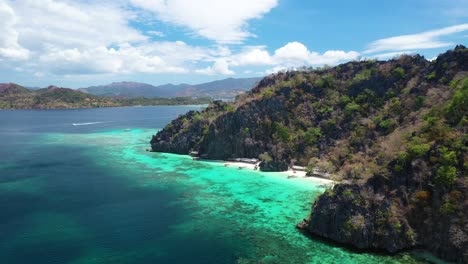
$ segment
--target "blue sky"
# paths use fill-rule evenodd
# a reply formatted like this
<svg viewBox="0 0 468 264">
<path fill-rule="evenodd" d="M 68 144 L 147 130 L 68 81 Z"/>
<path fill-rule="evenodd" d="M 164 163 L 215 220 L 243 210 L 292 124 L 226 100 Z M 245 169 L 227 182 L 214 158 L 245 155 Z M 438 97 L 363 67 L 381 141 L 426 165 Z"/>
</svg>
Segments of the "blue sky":
<svg viewBox="0 0 468 264">
<path fill-rule="evenodd" d="M 282 69 L 309 66 L 334 65 L 348 61 L 366 58 L 389 59 L 403 53 L 419 53 L 430 59 L 458 44 L 468 45 L 468 0 L 426 0 L 362 1 L 234 0 L 59 0 L 0 0 L 0 82 L 13 82 L 28 86 L 46 86 L 50 84 L 75 88 L 121 81 L 136 81 L 154 84 L 173 83 L 197 83 L 230 77 L 246 77 L 267 75 Z"/>
</svg>

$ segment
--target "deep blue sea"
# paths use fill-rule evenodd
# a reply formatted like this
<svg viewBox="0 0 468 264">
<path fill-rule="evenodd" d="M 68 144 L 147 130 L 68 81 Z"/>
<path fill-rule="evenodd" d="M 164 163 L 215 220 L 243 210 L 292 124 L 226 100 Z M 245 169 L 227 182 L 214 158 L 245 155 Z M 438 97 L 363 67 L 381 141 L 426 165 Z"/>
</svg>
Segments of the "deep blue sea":
<svg viewBox="0 0 468 264">
<path fill-rule="evenodd" d="M 326 188 L 320 182 L 304 179 L 289 179 L 283 173 L 264 173 L 227 167 L 223 163 L 194 161 L 186 156 L 146 152 L 151 136 L 177 116 L 200 106 L 160 106 L 69 110 L 26 110 L 0 111 L 0 264 L 87 263 L 428 263 L 418 255 L 407 253 L 391 256 L 357 252 L 305 236 L 295 229 L 295 224 L 308 215 L 314 198 Z"/>
</svg>

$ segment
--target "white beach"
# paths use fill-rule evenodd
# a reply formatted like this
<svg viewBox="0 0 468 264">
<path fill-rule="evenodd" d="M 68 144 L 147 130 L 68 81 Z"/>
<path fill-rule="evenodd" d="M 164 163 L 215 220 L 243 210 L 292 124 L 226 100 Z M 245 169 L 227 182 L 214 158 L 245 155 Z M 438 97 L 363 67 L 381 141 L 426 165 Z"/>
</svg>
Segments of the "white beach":
<svg viewBox="0 0 468 264">
<path fill-rule="evenodd" d="M 291 178 L 298 178 L 305 179 L 329 185 L 333 185 L 336 183 L 332 180 L 313 176 L 306 176 L 306 172 L 304 171 L 297 171 L 299 170 L 294 171 L 290 169 L 288 171 L 278 172 L 284 174 L 286 177 Z M 243 169 L 255 170 L 256 165 L 258 169 L 258 164 L 254 164 L 241 162 L 227 161 L 223 161 L 224 165 L 229 167 Z"/>
</svg>

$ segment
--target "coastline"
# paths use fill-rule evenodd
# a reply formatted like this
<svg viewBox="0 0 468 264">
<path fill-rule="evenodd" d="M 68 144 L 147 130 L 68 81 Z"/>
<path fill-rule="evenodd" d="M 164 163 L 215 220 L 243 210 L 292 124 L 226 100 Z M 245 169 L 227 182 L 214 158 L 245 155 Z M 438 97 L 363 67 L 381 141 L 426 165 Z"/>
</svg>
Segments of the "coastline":
<svg viewBox="0 0 468 264">
<path fill-rule="evenodd" d="M 334 185 L 336 182 L 332 180 L 313 176 L 307 176 L 305 171 L 295 171 L 291 169 L 286 170 L 288 171 L 277 172 L 275 173 L 280 173 L 285 175 L 287 178 L 291 178 L 291 179 L 295 178 L 304 179 L 317 182 L 323 184 L 330 185 Z M 254 171 L 257 171 L 262 172 L 257 169 L 256 170 L 256 165 L 258 169 L 258 163 L 256 164 L 247 163 L 243 162 L 225 161 L 221 161 L 224 165 L 225 167 L 229 167 L 241 169 L 246 169 Z M 268 172 L 263 172 L 266 173 Z"/>
<path fill-rule="evenodd" d="M 53 108 L 36 108 L 32 107 L 18 108 L 0 108 L 0 111 L 5 111 L 24 110 L 79 110 L 84 109 L 84 110 L 88 109 L 113 108 L 117 108 L 148 107 L 168 106 L 170 107 L 174 106 L 193 107 L 207 108 L 208 104 L 156 104 L 154 105 L 132 105 L 110 106 L 101 106 L 79 107 L 73 107 L 59 108 L 61 107 Z"/>
</svg>

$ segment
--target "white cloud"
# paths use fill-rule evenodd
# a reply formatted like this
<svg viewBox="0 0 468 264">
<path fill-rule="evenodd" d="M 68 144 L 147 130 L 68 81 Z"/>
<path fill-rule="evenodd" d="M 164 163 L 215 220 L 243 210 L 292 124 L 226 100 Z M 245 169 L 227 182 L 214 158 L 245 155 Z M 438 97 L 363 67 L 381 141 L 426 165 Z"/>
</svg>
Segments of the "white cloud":
<svg viewBox="0 0 468 264">
<path fill-rule="evenodd" d="M 279 73 L 277 72 L 288 70 L 288 68 L 284 66 L 276 66 L 270 69 L 268 69 L 262 74 L 270 74 Z"/>
<path fill-rule="evenodd" d="M 219 43 L 240 43 L 249 37 L 255 36 L 247 30 L 248 21 L 260 18 L 267 13 L 278 4 L 278 0 L 215 0 L 197 0 L 196 2 L 192 0 L 130 0 L 134 5 L 153 12 L 160 20 L 188 28 L 194 32 L 194 34 L 213 40 Z"/>
<path fill-rule="evenodd" d="M 296 67 L 312 65 L 321 65 L 326 64 L 333 65 L 345 61 L 353 60 L 358 58 L 360 54 L 358 52 L 352 51 L 347 52 L 339 50 L 330 50 L 322 54 L 310 51 L 304 44 L 297 42 L 290 42 L 274 51 L 272 55 L 269 54 L 265 47 L 257 47 L 242 52 L 230 58 L 232 66 L 265 65 L 276 66 L 281 68 Z"/>
<path fill-rule="evenodd" d="M 461 24 L 434 30 L 415 34 L 398 36 L 382 39 L 372 42 L 364 53 L 370 53 L 386 51 L 396 51 L 418 49 L 426 49 L 446 47 L 455 45 L 453 43 L 444 41 L 439 39 L 440 37 L 457 33 L 465 31 L 468 31 L 468 24 Z"/>
<path fill-rule="evenodd" d="M 147 34 L 159 37 L 165 37 L 165 34 L 164 33 L 160 31 L 156 31 L 150 30 L 151 31 L 147 31 Z"/>
<path fill-rule="evenodd" d="M 351 51 L 347 52 L 340 50 L 329 50 L 322 54 L 316 53 L 317 52 L 312 52 L 309 57 L 309 63 L 312 65 L 320 65 L 324 64 L 333 65 L 337 64 L 340 62 L 353 60 L 358 59 L 360 55 L 359 53 L 355 51 Z"/>
<path fill-rule="evenodd" d="M 308 62 L 311 54 L 307 47 L 301 43 L 297 42 L 290 42 L 275 51 L 274 56 L 275 60 L 284 64 L 293 65 L 302 65 Z"/>
<path fill-rule="evenodd" d="M 0 37 L 0 58 L 8 59 L 8 65 L 13 69 L 18 66 L 12 59 L 28 59 L 28 68 L 31 73 L 38 72 L 42 74 L 69 75 L 120 73 L 179 73 L 188 71 L 185 67 L 188 61 L 213 61 L 212 57 L 220 54 L 229 55 L 230 51 L 225 48 L 209 48 L 193 47 L 181 41 L 169 42 L 150 42 L 149 38 L 129 25 L 129 21 L 134 18 L 134 14 L 109 2 L 84 2 L 45 0 L 41 1 L 35 0 L 9 1 L 0 0 L 0 29 L 4 33 Z"/>
<path fill-rule="evenodd" d="M 51 72 L 55 74 L 98 74 L 113 73 L 117 74 L 134 73 L 187 73 L 189 70 L 182 66 L 185 62 L 182 57 L 198 52 L 199 59 L 204 57 L 202 50 L 172 42 L 164 42 L 146 46 L 137 47 L 129 45 L 122 45 L 118 49 L 102 47 L 86 49 L 75 49 L 58 50 L 47 54 L 40 57 L 41 64 Z M 173 51 L 179 55 L 170 59 L 168 51 Z"/>
<path fill-rule="evenodd" d="M 195 72 L 200 74 L 213 75 L 231 75 L 235 74 L 235 72 L 229 69 L 229 64 L 223 59 L 218 59 L 213 65 L 203 69 L 196 70 Z"/>
<path fill-rule="evenodd" d="M 381 60 L 384 60 L 393 58 L 398 57 L 405 54 L 411 55 L 416 53 L 412 51 L 399 51 L 397 52 L 391 52 L 378 54 L 370 56 L 370 58 Z"/>
<path fill-rule="evenodd" d="M 14 11 L 10 6 L 5 3 L 0 2 L 0 33 L 0 56 L 7 59 L 22 60 L 29 58 L 29 51 L 21 46 L 18 42 L 18 32 L 13 28 L 17 23 L 17 19 L 16 15 Z"/>
<path fill-rule="evenodd" d="M 150 36 L 163 36 L 164 32 L 156 31 L 141 32 L 130 25 L 138 18 L 135 9 L 128 9 L 127 0 L 115 1 L 106 0 L 94 1 L 49 0 L 0 0 L 0 29 L 3 33 L 0 37 L 0 59 L 3 67 L 14 71 L 17 67 L 24 69 L 24 73 L 39 77 L 70 78 L 74 76 L 109 75 L 144 73 L 183 73 L 217 75 L 232 75 L 236 72 L 253 72 L 247 66 L 256 67 L 254 72 L 263 71 L 267 67 L 278 69 L 323 64 L 333 64 L 357 58 L 359 54 L 353 51 L 328 51 L 321 53 L 310 51 L 304 44 L 292 41 L 272 52 L 265 46 L 245 46 L 234 52 L 227 46 L 220 43 L 240 42 L 252 34 L 247 29 L 247 22 L 263 15 L 277 4 L 277 0 L 248 1 L 244 0 L 236 2 L 202 0 L 195 5 L 184 0 L 149 1 L 133 0 L 143 7 L 149 6 L 170 22 L 188 27 L 200 35 L 219 42 L 211 46 L 194 46 L 182 41 L 156 41 Z M 188 23 L 192 20 L 198 21 L 196 25 L 182 24 L 181 20 Z M 178 9 L 184 3 L 194 8 Z M 174 14 L 174 21 L 164 16 Z M 160 6 L 170 8 L 164 11 L 159 10 Z M 201 13 L 194 12 L 201 8 Z"/>
<path fill-rule="evenodd" d="M 257 66 L 270 65 L 274 64 L 273 59 L 270 55 L 265 49 L 265 47 L 252 47 L 248 48 L 231 58 L 231 64 L 234 66 Z"/>
<path fill-rule="evenodd" d="M 79 2 L 75 1 L 37 0 L 23 0 L 21 1 L 9 1 L 10 5 L 15 11 L 19 19 L 18 23 L 15 27 L 20 34 L 19 39 L 21 43 L 31 50 L 40 51 L 46 51 L 51 48 L 57 48 L 94 47 L 102 45 L 106 46 L 129 42 L 133 43 L 146 40 L 148 38 L 128 25 L 129 20 L 134 15 L 114 5 L 100 2 L 92 3 Z"/>
<path fill-rule="evenodd" d="M 117 52 L 113 49 L 108 49 L 105 47 L 97 47 L 97 48 L 82 50 L 77 48 L 52 51 L 44 55 L 40 56 L 39 61 L 43 64 L 45 68 L 56 74 L 66 74 L 70 73 L 79 74 L 95 74 L 111 72 L 118 72 L 123 63 L 122 60 L 115 56 Z"/>
</svg>

